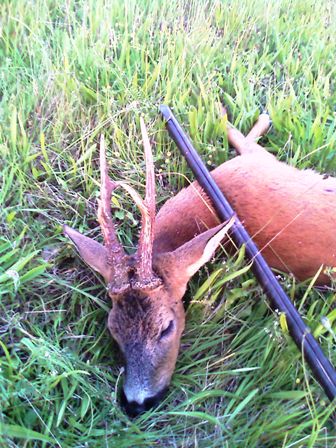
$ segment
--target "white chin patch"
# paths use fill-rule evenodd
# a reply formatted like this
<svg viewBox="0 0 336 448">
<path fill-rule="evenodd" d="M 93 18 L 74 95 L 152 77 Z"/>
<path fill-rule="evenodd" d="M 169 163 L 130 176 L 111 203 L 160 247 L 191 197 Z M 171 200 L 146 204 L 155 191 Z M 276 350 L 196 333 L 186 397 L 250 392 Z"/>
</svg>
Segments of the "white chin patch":
<svg viewBox="0 0 336 448">
<path fill-rule="evenodd" d="M 155 395 L 155 393 L 150 391 L 147 389 L 136 389 L 132 387 L 130 387 L 124 386 L 124 392 L 128 402 L 135 402 L 139 404 L 140 405 L 142 405 L 146 399 L 151 397 Z"/>
</svg>

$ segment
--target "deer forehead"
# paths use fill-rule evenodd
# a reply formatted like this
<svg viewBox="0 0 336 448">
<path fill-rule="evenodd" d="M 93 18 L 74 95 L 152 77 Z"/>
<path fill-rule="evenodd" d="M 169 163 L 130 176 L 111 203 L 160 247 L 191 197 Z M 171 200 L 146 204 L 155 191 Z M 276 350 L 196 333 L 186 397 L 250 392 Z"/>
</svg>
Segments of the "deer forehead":
<svg viewBox="0 0 336 448">
<path fill-rule="evenodd" d="M 161 325 L 165 323 L 167 319 L 171 319 L 175 315 L 173 305 L 167 299 L 167 293 L 163 289 L 162 292 L 157 292 L 154 294 L 142 295 L 144 294 L 128 294 L 115 301 L 111 312 L 110 325 L 112 331 L 123 336 L 123 339 L 132 338 L 136 335 L 142 334 L 143 336 L 148 338 L 156 336 L 160 329 Z"/>
</svg>

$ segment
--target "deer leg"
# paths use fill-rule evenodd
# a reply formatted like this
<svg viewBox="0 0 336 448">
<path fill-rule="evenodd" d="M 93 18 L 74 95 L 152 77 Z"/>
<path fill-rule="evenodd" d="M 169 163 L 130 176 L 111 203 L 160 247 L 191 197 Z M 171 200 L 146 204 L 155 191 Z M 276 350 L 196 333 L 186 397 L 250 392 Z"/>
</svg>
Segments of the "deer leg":
<svg viewBox="0 0 336 448">
<path fill-rule="evenodd" d="M 271 122 L 268 114 L 263 113 L 259 116 L 257 121 L 252 128 L 246 137 L 242 133 L 236 129 L 232 127 L 232 125 L 228 123 L 227 137 L 230 144 L 236 149 L 237 153 L 241 155 L 251 153 L 268 153 L 265 149 L 256 142 L 256 140 L 266 133 L 269 128 Z M 221 105 L 221 112 L 224 116 L 227 114 L 226 109 Z"/>
<path fill-rule="evenodd" d="M 227 134 L 229 143 L 235 148 L 238 154 L 242 155 L 252 153 L 257 153 L 268 154 L 266 150 L 260 145 L 255 141 L 260 137 L 268 130 L 270 124 L 270 120 L 268 114 L 261 114 L 255 124 L 246 137 L 242 133 L 236 129 L 229 125 Z"/>
<path fill-rule="evenodd" d="M 248 134 L 247 133 L 246 139 L 248 139 L 252 141 L 256 141 L 257 140 L 267 132 L 270 126 L 271 122 L 269 115 L 266 113 L 261 113 L 256 122 Z"/>
</svg>

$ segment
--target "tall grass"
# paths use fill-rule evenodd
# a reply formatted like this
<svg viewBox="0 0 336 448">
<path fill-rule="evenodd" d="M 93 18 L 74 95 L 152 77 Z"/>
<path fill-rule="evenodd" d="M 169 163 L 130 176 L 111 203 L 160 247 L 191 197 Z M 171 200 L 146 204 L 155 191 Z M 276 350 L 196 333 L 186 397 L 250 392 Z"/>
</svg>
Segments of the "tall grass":
<svg viewBox="0 0 336 448">
<path fill-rule="evenodd" d="M 269 110 L 274 126 L 263 142 L 278 158 L 301 168 L 311 168 L 331 174 L 336 171 L 335 8 L 331 0 L 228 0 L 224 1 L 96 0 L 2 0 L 0 7 L 0 101 L 0 175 L 2 186 L 0 194 L 0 445 L 6 447 L 168 447 L 334 447 L 336 440 L 331 407 L 276 315 L 272 313 L 252 274 L 246 271 L 239 253 L 223 265 L 221 255 L 191 282 L 188 294 L 187 326 L 170 392 L 159 408 L 131 420 L 124 414 L 117 399 L 122 379 L 121 361 L 116 345 L 106 332 L 106 317 L 110 306 L 101 279 L 82 264 L 62 234 L 61 224 L 67 222 L 91 237 L 100 235 L 95 216 L 99 180 L 96 143 L 103 132 L 108 142 L 111 177 L 127 179 L 143 192 L 144 168 L 138 118 L 144 113 L 154 142 L 159 205 L 188 182 L 189 171 L 165 132 L 157 110 L 159 103 L 171 104 L 210 168 L 230 158 L 223 124 L 214 106 L 219 99 L 228 106 L 233 123 L 245 133 L 263 108 Z M 335 365 L 335 289 L 315 290 L 286 276 L 281 281 Z M 138 212 L 126 197 L 115 196 L 115 213 L 124 245 L 132 248 L 137 237 Z M 332 324 L 331 331 L 320 323 L 325 316 Z"/>
</svg>

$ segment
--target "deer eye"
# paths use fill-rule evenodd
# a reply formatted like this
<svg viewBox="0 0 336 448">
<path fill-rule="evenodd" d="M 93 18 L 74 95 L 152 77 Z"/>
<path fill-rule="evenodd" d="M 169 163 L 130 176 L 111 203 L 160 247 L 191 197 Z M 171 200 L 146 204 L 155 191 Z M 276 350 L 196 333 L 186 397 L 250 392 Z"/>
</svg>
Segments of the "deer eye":
<svg viewBox="0 0 336 448">
<path fill-rule="evenodd" d="M 171 334 L 174 328 L 174 322 L 175 321 L 171 320 L 166 328 L 161 331 L 160 335 L 160 339 L 162 339 Z"/>
</svg>

